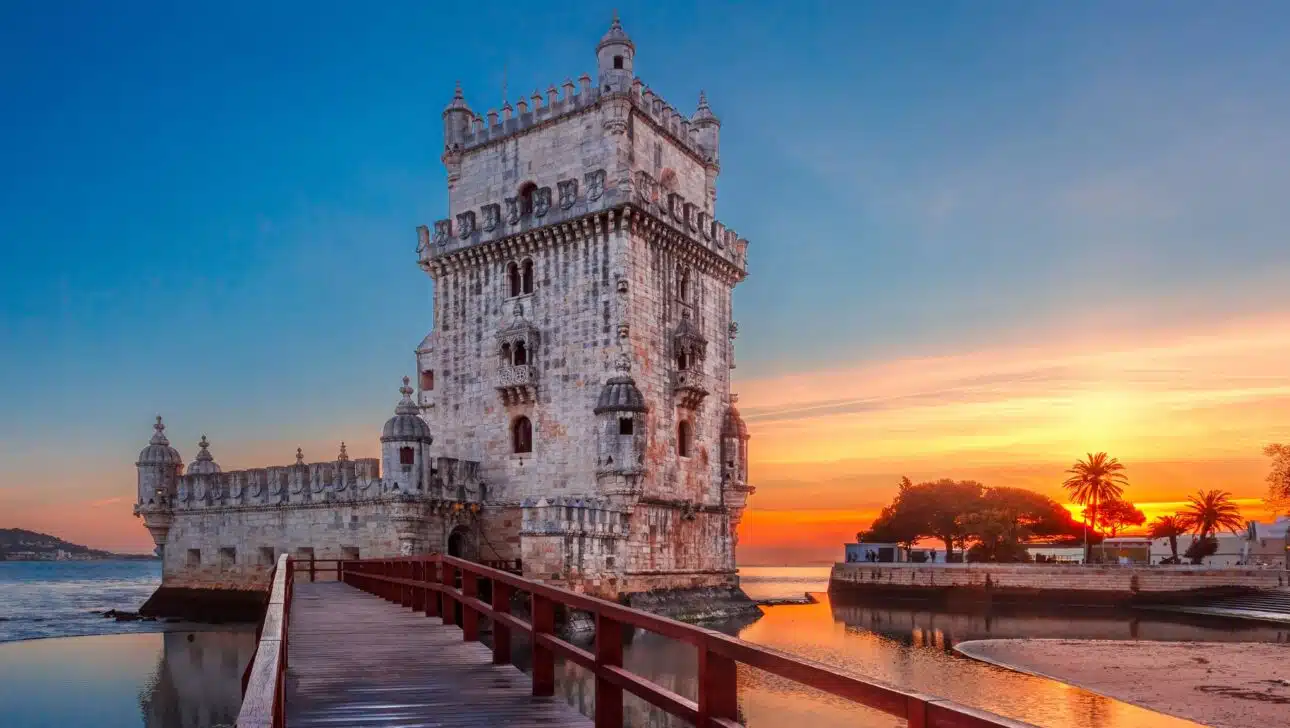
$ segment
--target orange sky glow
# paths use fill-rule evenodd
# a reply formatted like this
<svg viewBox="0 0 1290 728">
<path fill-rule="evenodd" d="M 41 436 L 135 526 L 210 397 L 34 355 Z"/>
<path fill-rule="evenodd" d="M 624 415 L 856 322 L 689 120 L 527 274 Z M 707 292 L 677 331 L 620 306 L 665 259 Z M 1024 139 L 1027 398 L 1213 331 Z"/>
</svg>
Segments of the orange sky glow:
<svg viewBox="0 0 1290 728">
<path fill-rule="evenodd" d="M 1125 463 L 1131 484 L 1125 494 L 1151 517 L 1174 512 L 1198 488 L 1231 490 L 1248 518 L 1270 519 L 1274 514 L 1262 502 L 1269 462 L 1260 454 L 1265 443 L 1290 440 L 1290 316 L 1190 331 L 1156 332 L 1113 342 L 1046 344 L 940 356 L 857 363 L 853 368 L 736 381 L 740 408 L 749 424 L 752 479 L 758 489 L 740 526 L 740 561 L 748 565 L 831 561 L 894 495 L 898 479 L 973 478 L 986 484 L 1032 488 L 1064 502 L 1063 470 L 1087 451 L 1105 450 Z M 23 452 L 0 486 L 0 508 L 6 524 L 50 532 L 78 542 L 124 551 L 150 551 L 151 539 L 130 512 L 134 487 L 133 451 L 97 455 L 86 467 L 39 473 L 40 488 L 22 475 Z M 307 453 L 334 452 L 336 440 L 346 439 L 352 456 L 375 456 L 378 444 L 368 424 L 341 423 L 310 441 L 221 441 L 217 455 L 227 469 L 279 462 L 300 443 Z M 133 439 L 143 446 L 146 428 Z"/>
</svg>

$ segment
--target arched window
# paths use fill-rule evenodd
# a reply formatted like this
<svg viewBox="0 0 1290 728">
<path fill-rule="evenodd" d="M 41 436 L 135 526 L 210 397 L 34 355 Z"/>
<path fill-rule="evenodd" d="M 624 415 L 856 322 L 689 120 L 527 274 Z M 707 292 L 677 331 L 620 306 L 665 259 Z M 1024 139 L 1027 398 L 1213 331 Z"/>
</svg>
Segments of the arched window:
<svg viewBox="0 0 1290 728">
<path fill-rule="evenodd" d="M 518 197 L 519 211 L 521 216 L 529 215 L 533 213 L 533 197 L 537 187 L 535 183 L 531 182 L 526 182 L 519 188 Z"/>
<path fill-rule="evenodd" d="M 521 274 L 518 265 L 514 262 L 510 262 L 507 267 L 507 276 L 508 280 L 509 296 L 513 297 L 521 294 L 522 290 Z"/>
<path fill-rule="evenodd" d="M 689 367 L 689 356 L 683 351 L 678 353 L 677 358 L 677 371 L 687 371 Z"/>
<path fill-rule="evenodd" d="M 529 294 L 533 293 L 534 287 L 534 262 L 530 259 L 523 260 L 521 277 L 522 283 L 521 289 L 524 294 Z"/>
<path fill-rule="evenodd" d="M 682 457 L 689 457 L 691 452 L 692 444 L 692 434 L 691 425 L 687 420 L 682 420 L 678 425 L 677 441 L 678 443 L 678 454 Z"/>
<path fill-rule="evenodd" d="M 514 347 L 513 352 L 513 365 L 524 365 L 528 364 L 527 348 L 523 342 L 517 342 Z"/>
<path fill-rule="evenodd" d="M 403 447 L 399 449 L 399 459 L 401 465 L 413 465 L 415 461 L 414 449 L 411 447 Z"/>
<path fill-rule="evenodd" d="M 509 366 L 513 364 L 513 355 L 510 343 L 503 343 L 500 351 L 502 363 L 505 366 Z"/>
<path fill-rule="evenodd" d="M 530 420 L 526 416 L 522 416 L 515 419 L 511 428 L 513 451 L 515 453 L 532 453 L 532 428 Z"/>
</svg>

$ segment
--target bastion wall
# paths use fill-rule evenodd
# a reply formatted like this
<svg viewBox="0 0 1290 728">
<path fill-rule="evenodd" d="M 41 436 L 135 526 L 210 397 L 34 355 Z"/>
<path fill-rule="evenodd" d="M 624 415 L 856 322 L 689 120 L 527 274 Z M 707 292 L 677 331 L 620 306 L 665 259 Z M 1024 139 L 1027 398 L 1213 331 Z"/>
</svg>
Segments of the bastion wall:
<svg viewBox="0 0 1290 728">
<path fill-rule="evenodd" d="M 928 599 L 1013 602 L 1037 601 L 1066 604 L 1099 604 L 1110 605 L 1182 601 L 1204 594 L 1273 589 L 1290 584 L 1285 570 L 1193 567 L 1141 567 L 1020 564 L 872 564 L 836 563 L 831 572 L 829 590 L 832 595 L 885 595 Z"/>
</svg>

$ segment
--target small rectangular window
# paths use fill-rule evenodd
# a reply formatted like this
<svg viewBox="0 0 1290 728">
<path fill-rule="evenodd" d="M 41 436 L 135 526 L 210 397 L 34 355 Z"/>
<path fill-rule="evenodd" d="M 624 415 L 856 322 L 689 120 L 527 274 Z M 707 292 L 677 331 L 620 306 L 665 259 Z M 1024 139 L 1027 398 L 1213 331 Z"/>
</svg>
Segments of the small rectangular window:
<svg viewBox="0 0 1290 728">
<path fill-rule="evenodd" d="M 221 568 L 232 568 L 236 563 L 236 549 L 233 547 L 221 547 L 218 552 L 219 556 L 219 560 Z"/>
<path fill-rule="evenodd" d="M 270 546 L 265 547 L 260 547 L 258 551 L 259 555 L 259 564 L 265 566 L 272 566 L 275 562 L 275 549 Z"/>
<path fill-rule="evenodd" d="M 296 549 L 295 556 L 295 560 L 308 561 L 312 561 L 314 558 L 314 549 L 311 547 L 301 547 Z"/>
<path fill-rule="evenodd" d="M 634 422 L 632 418 L 619 418 L 619 435 L 632 435 L 634 431 Z"/>
<path fill-rule="evenodd" d="M 200 566 L 201 562 L 201 556 L 200 549 L 188 549 L 187 552 L 186 562 L 187 566 L 194 567 Z"/>
<path fill-rule="evenodd" d="M 420 376 L 420 387 L 422 391 L 432 391 L 434 388 L 434 370 L 424 370 Z"/>
<path fill-rule="evenodd" d="M 613 60 L 613 64 L 614 69 L 623 69 L 623 56 L 614 56 Z"/>
<path fill-rule="evenodd" d="M 346 560 L 358 560 L 360 557 L 360 552 L 358 547 L 346 546 L 342 546 L 342 558 Z"/>
<path fill-rule="evenodd" d="M 399 449 L 400 459 L 400 465 L 413 465 L 415 462 L 415 453 L 413 447 L 404 447 Z"/>
</svg>

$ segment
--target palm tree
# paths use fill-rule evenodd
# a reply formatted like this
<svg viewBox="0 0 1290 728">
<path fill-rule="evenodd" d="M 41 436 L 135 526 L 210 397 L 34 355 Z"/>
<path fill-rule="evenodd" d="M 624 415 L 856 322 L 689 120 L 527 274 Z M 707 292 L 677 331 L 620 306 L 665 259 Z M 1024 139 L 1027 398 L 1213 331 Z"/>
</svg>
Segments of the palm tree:
<svg viewBox="0 0 1290 728">
<path fill-rule="evenodd" d="M 1115 458 L 1110 458 L 1104 451 L 1094 454 L 1090 452 L 1085 460 L 1078 460 L 1066 472 L 1071 475 L 1063 484 L 1074 501 L 1084 506 L 1085 524 L 1085 562 L 1090 561 L 1088 538 L 1088 525 L 1090 521 L 1096 523 L 1098 504 L 1112 500 L 1119 499 L 1128 483 L 1127 477 L 1123 474 L 1124 466 Z"/>
<path fill-rule="evenodd" d="M 1151 523 L 1149 534 L 1151 538 L 1168 538 L 1172 554 L 1173 563 L 1179 563 L 1177 538 L 1188 530 L 1183 525 L 1181 516 L 1160 516 Z"/>
<path fill-rule="evenodd" d="M 1228 530 L 1235 535 L 1247 525 L 1241 516 L 1239 507 L 1232 501 L 1230 492 L 1213 489 L 1206 491 L 1198 491 L 1197 495 L 1189 496 L 1187 507 L 1177 515 L 1184 529 L 1193 531 L 1199 538 L 1203 539 L 1215 534 L 1221 530 Z"/>
</svg>

